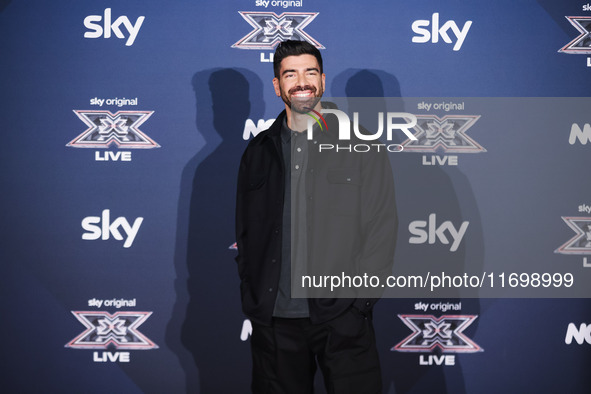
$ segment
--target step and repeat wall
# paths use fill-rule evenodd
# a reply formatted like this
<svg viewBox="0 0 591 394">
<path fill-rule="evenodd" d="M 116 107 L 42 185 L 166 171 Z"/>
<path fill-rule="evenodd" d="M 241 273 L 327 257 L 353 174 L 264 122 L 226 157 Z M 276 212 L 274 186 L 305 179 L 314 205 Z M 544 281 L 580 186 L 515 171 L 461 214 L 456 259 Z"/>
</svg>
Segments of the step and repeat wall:
<svg viewBox="0 0 591 394">
<path fill-rule="evenodd" d="M 591 195 L 591 100 L 591 4 L 577 0 L 430 1 L 385 0 L 368 2 L 303 0 L 153 1 L 78 1 L 0 0 L 0 149 L 2 194 L 0 287 L 3 393 L 247 393 L 250 385 L 250 323 L 241 312 L 234 232 L 234 203 L 238 162 L 249 139 L 269 126 L 284 106 L 272 88 L 272 56 L 279 40 L 305 40 L 318 47 L 323 55 L 327 97 L 397 98 L 400 110 L 416 114 L 415 142 L 396 136 L 404 151 L 390 155 L 395 177 L 399 224 L 395 266 L 428 263 L 443 278 L 447 267 L 462 268 L 466 274 L 449 277 L 450 288 L 479 287 L 478 293 L 439 293 L 426 290 L 410 296 L 383 299 L 375 306 L 374 321 L 386 393 L 588 393 L 591 386 Z"/>
</svg>

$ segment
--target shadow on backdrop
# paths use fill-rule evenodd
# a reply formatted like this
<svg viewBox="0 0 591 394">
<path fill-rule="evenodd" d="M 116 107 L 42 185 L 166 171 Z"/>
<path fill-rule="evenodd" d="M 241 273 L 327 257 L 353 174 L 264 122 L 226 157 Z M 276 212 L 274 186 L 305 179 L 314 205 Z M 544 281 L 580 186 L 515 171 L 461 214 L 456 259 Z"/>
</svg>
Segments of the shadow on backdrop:
<svg viewBox="0 0 591 394">
<path fill-rule="evenodd" d="M 11 2 L 11 0 L 0 0 L 0 13 L 2 13 L 5 9 Z"/>
<path fill-rule="evenodd" d="M 178 209 L 175 263 L 177 277 L 175 283 L 177 299 L 167 330 L 166 343 L 177 354 L 186 376 L 187 393 L 219 393 L 244 392 L 250 385 L 250 351 L 248 343 L 239 340 L 244 318 L 241 310 L 238 273 L 234 259 L 236 252 L 230 248 L 234 243 L 234 220 L 236 179 L 240 158 L 246 145 L 242 137 L 245 122 L 248 118 L 257 119 L 264 117 L 264 105 L 261 80 L 252 72 L 242 69 L 212 69 L 196 73 L 192 80 L 196 101 L 196 126 L 205 141 L 204 147 L 187 163 L 182 173 Z"/>
</svg>

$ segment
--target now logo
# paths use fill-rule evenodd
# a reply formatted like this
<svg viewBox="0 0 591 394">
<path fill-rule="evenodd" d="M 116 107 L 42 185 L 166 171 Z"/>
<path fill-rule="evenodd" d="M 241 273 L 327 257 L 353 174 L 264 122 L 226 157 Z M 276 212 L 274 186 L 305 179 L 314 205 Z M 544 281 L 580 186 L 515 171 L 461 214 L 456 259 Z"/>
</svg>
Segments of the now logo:
<svg viewBox="0 0 591 394">
<path fill-rule="evenodd" d="M 569 138 L 569 144 L 574 145 L 577 141 L 583 145 L 587 144 L 587 142 L 591 142 L 591 125 L 587 123 L 582 127 L 574 122 L 571 127 L 571 130 Z"/>
<path fill-rule="evenodd" d="M 115 239 L 120 241 L 125 239 L 123 246 L 125 249 L 131 247 L 136 237 L 144 218 L 140 217 L 136 218 L 131 226 L 125 217 L 118 217 L 112 222 L 110 221 L 110 209 L 104 209 L 101 216 L 90 216 L 83 219 L 81 223 L 82 228 L 88 232 L 82 233 L 82 239 L 87 240 L 98 240 L 96 239 L 108 240 L 111 236 Z M 121 229 L 125 235 L 125 238 L 120 231 Z"/>
<path fill-rule="evenodd" d="M 251 137 L 254 137 L 271 126 L 276 119 L 267 119 L 269 120 L 262 119 L 258 119 L 256 126 L 252 119 L 246 119 L 243 134 L 243 139 L 248 141 Z"/>
<path fill-rule="evenodd" d="M 122 24 L 128 34 L 127 40 L 125 44 L 127 46 L 132 46 L 138 34 L 144 20 L 145 16 L 138 17 L 134 25 L 131 23 L 127 16 L 120 16 L 112 22 L 111 8 L 106 8 L 104 11 L 104 15 L 89 15 L 84 20 L 84 26 L 90 30 L 84 33 L 84 38 L 98 38 L 102 37 L 106 38 L 110 38 L 112 33 L 119 39 L 124 39 L 125 36 L 121 29 Z M 102 25 L 99 23 L 102 21 Z"/>
<path fill-rule="evenodd" d="M 575 340 L 577 344 L 581 345 L 586 342 L 587 344 L 591 345 L 591 324 L 581 323 L 578 329 L 575 323 L 570 323 L 568 326 L 566 335 L 565 340 L 565 344 L 569 345 Z"/>
</svg>

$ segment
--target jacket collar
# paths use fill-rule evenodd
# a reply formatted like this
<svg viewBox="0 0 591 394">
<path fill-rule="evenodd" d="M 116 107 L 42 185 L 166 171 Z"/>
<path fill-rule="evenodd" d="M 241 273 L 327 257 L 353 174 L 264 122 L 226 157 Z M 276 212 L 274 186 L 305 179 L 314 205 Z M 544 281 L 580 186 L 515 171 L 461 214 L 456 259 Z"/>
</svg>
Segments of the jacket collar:
<svg viewBox="0 0 591 394">
<path fill-rule="evenodd" d="M 274 147 L 279 159 L 282 160 L 283 156 L 281 144 L 281 126 L 284 119 L 286 115 L 286 111 L 284 109 L 277 117 L 276 119 L 266 132 L 265 132 L 260 141 L 261 144 L 265 144 L 268 138 Z"/>
<path fill-rule="evenodd" d="M 286 112 L 284 109 L 277 117 L 269 129 L 268 133 L 267 133 L 266 137 L 271 138 L 274 142 L 279 143 L 280 143 L 281 128 L 285 117 L 286 117 Z"/>
</svg>

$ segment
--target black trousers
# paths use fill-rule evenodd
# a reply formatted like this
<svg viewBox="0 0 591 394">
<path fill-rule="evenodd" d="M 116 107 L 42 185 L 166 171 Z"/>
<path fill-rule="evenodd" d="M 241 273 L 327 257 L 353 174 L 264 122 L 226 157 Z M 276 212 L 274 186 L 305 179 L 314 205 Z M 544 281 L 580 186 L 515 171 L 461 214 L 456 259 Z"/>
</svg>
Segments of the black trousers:
<svg viewBox="0 0 591 394">
<path fill-rule="evenodd" d="M 254 323 L 251 341 L 253 364 L 252 392 L 258 394 L 301 394 L 314 393 L 314 376 L 318 365 L 323 375 L 326 389 L 329 394 L 380 394 L 382 390 L 380 365 L 371 318 L 363 315 L 353 307 L 335 319 L 318 325 L 313 325 L 308 318 L 295 319 L 274 318 L 272 326 L 264 326 Z"/>
</svg>

